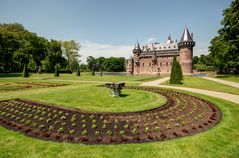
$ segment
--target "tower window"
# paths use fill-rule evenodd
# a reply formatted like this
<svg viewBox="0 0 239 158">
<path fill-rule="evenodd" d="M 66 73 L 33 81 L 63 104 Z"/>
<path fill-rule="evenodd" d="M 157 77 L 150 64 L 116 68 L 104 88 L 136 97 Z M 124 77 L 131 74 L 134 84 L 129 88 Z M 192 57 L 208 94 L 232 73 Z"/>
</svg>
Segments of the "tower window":
<svg viewBox="0 0 239 158">
<path fill-rule="evenodd" d="M 144 66 L 144 62 L 142 65 Z"/>
<path fill-rule="evenodd" d="M 149 68 L 151 65 L 151 63 L 149 63 Z"/>
<path fill-rule="evenodd" d="M 168 66 L 168 62 L 166 62 L 166 66 Z"/>
</svg>

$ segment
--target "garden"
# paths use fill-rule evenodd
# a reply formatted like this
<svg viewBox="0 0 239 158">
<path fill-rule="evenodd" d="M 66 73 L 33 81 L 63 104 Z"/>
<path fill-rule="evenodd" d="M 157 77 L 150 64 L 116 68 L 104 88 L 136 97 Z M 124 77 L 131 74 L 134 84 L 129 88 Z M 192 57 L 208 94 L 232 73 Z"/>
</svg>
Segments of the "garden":
<svg viewBox="0 0 239 158">
<path fill-rule="evenodd" d="M 220 121 L 221 117 L 221 112 L 216 106 L 208 102 L 189 95 L 172 91 L 155 88 L 147 88 L 135 86 L 129 86 L 125 89 L 133 89 L 149 91 L 166 96 L 168 100 L 163 106 L 148 110 L 137 112 L 111 113 L 100 112 L 89 112 L 78 109 L 65 108 L 33 101 L 20 99 L 4 100 L 0 102 L 0 122 L 2 126 L 14 130 L 20 131 L 28 136 L 35 137 L 41 139 L 57 141 L 65 141 L 73 143 L 100 144 L 125 143 L 139 143 L 151 141 L 159 141 L 181 137 L 200 132 L 212 127 Z"/>
</svg>

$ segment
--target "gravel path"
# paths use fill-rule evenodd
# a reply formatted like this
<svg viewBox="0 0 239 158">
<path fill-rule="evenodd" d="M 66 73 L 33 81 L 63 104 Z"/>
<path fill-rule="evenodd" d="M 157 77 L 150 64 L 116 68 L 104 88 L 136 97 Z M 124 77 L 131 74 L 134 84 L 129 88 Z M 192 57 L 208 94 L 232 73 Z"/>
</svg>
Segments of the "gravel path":
<svg viewBox="0 0 239 158">
<path fill-rule="evenodd" d="M 182 87 L 173 86 L 159 85 L 159 84 L 164 82 L 170 79 L 168 78 L 170 77 L 166 77 L 158 80 L 147 82 L 144 83 L 139 86 L 154 86 L 158 87 L 167 88 L 175 89 L 188 91 L 192 92 L 206 95 L 219 98 L 233 102 L 238 104 L 239 102 L 239 95 L 230 94 L 226 93 L 213 91 L 209 90 L 198 89 L 194 88 Z"/>
<path fill-rule="evenodd" d="M 234 82 L 230 81 L 227 81 L 220 79 L 209 77 L 202 77 L 202 78 L 217 82 L 228 85 L 234 87 L 239 88 L 239 83 Z"/>
</svg>

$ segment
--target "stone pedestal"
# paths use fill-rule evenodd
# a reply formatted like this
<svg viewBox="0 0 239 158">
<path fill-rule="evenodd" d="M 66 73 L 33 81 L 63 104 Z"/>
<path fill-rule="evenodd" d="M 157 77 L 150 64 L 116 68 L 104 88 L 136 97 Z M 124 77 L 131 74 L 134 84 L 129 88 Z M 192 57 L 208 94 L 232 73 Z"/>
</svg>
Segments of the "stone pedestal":
<svg viewBox="0 0 239 158">
<path fill-rule="evenodd" d="M 125 83 L 107 83 L 105 84 L 107 88 L 110 88 L 110 95 L 114 97 L 119 97 L 121 94 L 121 90 L 125 85 Z"/>
</svg>

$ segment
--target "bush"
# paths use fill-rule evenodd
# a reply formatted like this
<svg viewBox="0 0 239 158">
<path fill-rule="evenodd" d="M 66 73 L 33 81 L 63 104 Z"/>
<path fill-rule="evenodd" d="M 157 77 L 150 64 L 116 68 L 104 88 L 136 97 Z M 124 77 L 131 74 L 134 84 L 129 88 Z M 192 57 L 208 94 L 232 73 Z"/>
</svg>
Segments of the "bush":
<svg viewBox="0 0 239 158">
<path fill-rule="evenodd" d="M 81 67 L 77 66 L 76 76 L 80 76 L 80 68 Z"/>
<path fill-rule="evenodd" d="M 24 64 L 22 75 L 24 77 L 29 77 L 28 69 L 27 68 L 27 64 Z"/>
<path fill-rule="evenodd" d="M 173 63 L 171 71 L 170 80 L 170 84 L 181 84 L 181 82 L 183 78 L 183 76 L 181 66 L 177 60 L 176 61 L 176 57 L 173 58 Z"/>
<path fill-rule="evenodd" d="M 59 77 L 59 73 L 58 66 L 55 66 L 55 72 L 54 76 L 57 77 Z"/>
</svg>

